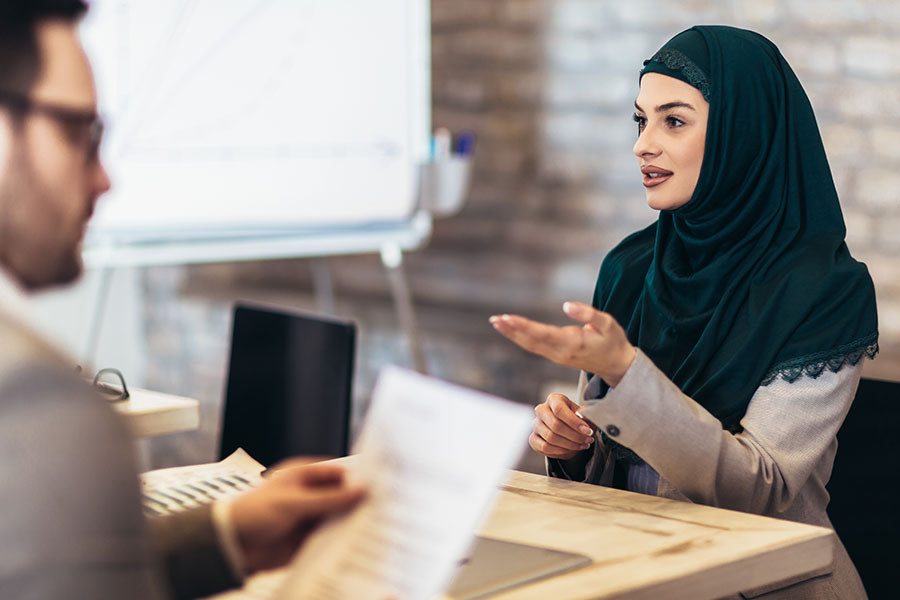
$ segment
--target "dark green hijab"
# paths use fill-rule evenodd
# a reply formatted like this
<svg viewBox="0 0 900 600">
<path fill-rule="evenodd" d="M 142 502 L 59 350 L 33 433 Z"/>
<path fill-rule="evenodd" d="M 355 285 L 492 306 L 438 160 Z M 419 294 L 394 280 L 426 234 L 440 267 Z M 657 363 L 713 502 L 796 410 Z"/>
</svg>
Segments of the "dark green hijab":
<svg viewBox="0 0 900 600">
<path fill-rule="evenodd" d="M 629 336 L 678 387 L 718 418 L 725 428 L 736 431 L 755 390 L 779 377 L 791 382 L 802 376 L 817 377 L 826 369 L 833 371 L 877 353 L 877 322 L 874 287 L 865 265 L 852 258 L 844 241 L 845 226 L 813 110 L 797 78 L 774 44 L 757 33 L 724 26 L 697 26 L 674 37 L 647 62 L 641 73 L 654 72 L 674 77 L 696 87 L 710 103 L 704 157 L 697 186 L 690 201 L 678 209 L 660 212 L 657 223 L 624 239 L 602 262 L 592 304 L 616 317 Z"/>
</svg>

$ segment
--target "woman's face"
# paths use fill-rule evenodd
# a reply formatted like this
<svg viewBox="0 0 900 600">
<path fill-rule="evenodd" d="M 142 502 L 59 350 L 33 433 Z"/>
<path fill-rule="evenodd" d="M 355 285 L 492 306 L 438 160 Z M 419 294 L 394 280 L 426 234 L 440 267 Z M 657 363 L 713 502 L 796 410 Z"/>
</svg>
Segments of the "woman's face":
<svg viewBox="0 0 900 600">
<path fill-rule="evenodd" d="M 639 136 L 633 150 L 639 161 L 648 205 L 655 210 L 673 210 L 687 203 L 691 198 L 699 177 L 704 154 L 709 105 L 698 90 L 690 85 L 677 79 L 656 73 L 647 73 L 641 78 L 640 91 L 635 102 L 635 120 L 638 124 Z"/>
</svg>

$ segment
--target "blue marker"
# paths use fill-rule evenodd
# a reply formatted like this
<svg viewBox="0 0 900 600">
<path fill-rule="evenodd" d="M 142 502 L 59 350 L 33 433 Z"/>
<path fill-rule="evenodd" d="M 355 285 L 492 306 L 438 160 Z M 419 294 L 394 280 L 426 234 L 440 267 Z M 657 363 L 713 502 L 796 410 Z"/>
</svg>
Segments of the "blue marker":
<svg viewBox="0 0 900 600">
<path fill-rule="evenodd" d="M 475 136 L 473 132 L 463 132 L 458 135 L 456 150 L 456 154 L 459 156 L 467 156 L 471 154 L 473 148 Z"/>
</svg>

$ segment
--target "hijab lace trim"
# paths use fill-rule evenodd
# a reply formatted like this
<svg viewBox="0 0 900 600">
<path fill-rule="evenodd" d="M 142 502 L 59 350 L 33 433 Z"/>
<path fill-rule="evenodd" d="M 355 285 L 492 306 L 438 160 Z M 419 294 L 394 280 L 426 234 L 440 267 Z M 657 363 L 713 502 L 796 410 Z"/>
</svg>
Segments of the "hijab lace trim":
<svg viewBox="0 0 900 600">
<path fill-rule="evenodd" d="M 791 384 L 803 375 L 814 379 L 820 376 L 826 368 L 830 371 L 836 373 L 846 364 L 854 366 L 865 356 L 873 360 L 879 349 L 877 332 L 832 350 L 808 355 L 780 363 L 767 373 L 760 385 L 765 386 L 780 378 Z"/>
<path fill-rule="evenodd" d="M 688 80 L 691 85 L 700 91 L 706 101 L 709 102 L 711 94 L 711 87 L 707 76 L 693 61 L 680 51 L 669 48 L 664 48 L 659 51 L 649 60 L 661 63 L 670 69 L 683 71 Z"/>
</svg>

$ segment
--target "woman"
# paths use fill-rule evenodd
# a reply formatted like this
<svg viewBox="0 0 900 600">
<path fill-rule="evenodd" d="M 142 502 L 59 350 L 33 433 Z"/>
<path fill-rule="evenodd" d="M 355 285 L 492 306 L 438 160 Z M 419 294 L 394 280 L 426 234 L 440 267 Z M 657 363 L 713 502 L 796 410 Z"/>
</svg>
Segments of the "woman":
<svg viewBox="0 0 900 600">
<path fill-rule="evenodd" d="M 492 326 L 525 349 L 583 371 L 579 404 L 557 393 L 538 406 L 530 446 L 548 458 L 548 471 L 555 476 L 830 527 L 826 488 L 837 445 L 835 436 L 852 402 L 865 356 L 878 352 L 874 288 L 865 266 L 852 258 L 846 246 L 843 218 L 811 106 L 795 75 L 772 43 L 754 32 L 718 26 L 692 28 L 676 36 L 645 63 L 635 104 L 638 139 L 634 147 L 650 206 L 661 211 L 655 224 L 626 238 L 603 260 L 592 304 L 566 303 L 563 311 L 583 326 L 554 327 L 511 315 L 491 317 Z M 751 593 L 780 598 L 866 598 L 860 580 L 842 545 L 838 546 L 832 575 L 779 584 Z"/>
</svg>

